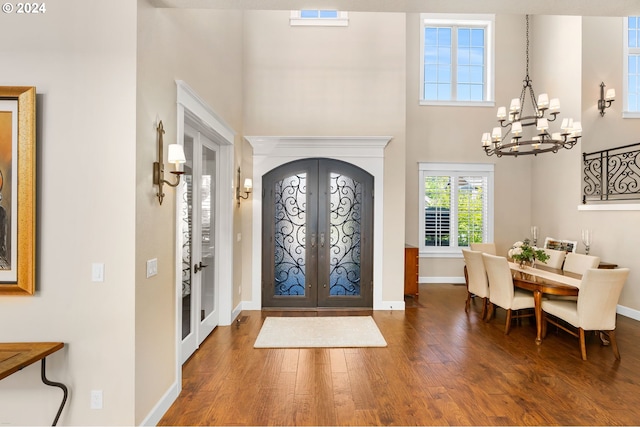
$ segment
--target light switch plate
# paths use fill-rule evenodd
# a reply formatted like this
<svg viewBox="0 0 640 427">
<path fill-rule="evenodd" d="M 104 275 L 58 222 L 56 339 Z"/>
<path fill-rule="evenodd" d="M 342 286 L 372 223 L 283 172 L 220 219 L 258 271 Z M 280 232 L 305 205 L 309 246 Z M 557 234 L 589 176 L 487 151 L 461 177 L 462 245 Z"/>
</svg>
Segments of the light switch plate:
<svg viewBox="0 0 640 427">
<path fill-rule="evenodd" d="M 154 258 L 146 261 L 146 277 L 149 278 L 153 276 L 157 275 L 158 271 L 157 260 L 157 258 Z"/>
<path fill-rule="evenodd" d="M 92 281 L 95 282 L 104 282 L 104 263 L 93 263 L 92 266 Z"/>
</svg>

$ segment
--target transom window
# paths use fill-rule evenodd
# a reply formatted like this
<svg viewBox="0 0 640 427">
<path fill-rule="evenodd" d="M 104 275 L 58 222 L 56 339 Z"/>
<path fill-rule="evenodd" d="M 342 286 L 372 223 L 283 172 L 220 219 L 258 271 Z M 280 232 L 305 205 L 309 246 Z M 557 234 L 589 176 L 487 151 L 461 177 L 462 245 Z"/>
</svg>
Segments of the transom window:
<svg viewBox="0 0 640 427">
<path fill-rule="evenodd" d="M 459 164 L 437 163 L 419 163 L 420 173 L 419 191 L 420 204 L 420 252 L 432 256 L 461 256 L 460 249 L 468 247 L 472 243 L 493 241 L 493 164 Z"/>
<path fill-rule="evenodd" d="M 348 26 L 348 13 L 346 12 L 335 10 L 307 9 L 295 10 L 291 11 L 290 22 L 290 26 Z"/>
<path fill-rule="evenodd" d="M 632 16 L 625 18 L 624 45 L 624 96 L 623 117 L 640 118 L 640 16 Z"/>
<path fill-rule="evenodd" d="M 421 14 L 421 88 L 420 99 L 422 105 L 443 104 L 456 104 L 467 103 L 473 105 L 484 102 L 491 106 L 494 98 L 493 89 L 494 74 L 493 53 L 494 40 L 493 31 L 494 17 L 486 15 L 462 16 L 454 16 L 435 14 Z"/>
</svg>

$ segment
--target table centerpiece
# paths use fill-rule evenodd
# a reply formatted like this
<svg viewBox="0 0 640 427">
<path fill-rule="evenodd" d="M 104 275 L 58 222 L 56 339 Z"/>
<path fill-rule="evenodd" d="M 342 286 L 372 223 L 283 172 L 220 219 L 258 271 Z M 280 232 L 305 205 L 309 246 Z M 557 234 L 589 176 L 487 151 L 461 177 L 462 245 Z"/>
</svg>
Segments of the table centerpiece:
<svg viewBox="0 0 640 427">
<path fill-rule="evenodd" d="M 530 245 L 530 239 L 523 239 L 525 240 L 515 242 L 512 247 L 508 252 L 508 256 L 518 263 L 521 268 L 525 268 L 529 265 L 533 267 L 536 261 L 545 262 L 549 259 L 549 255 L 542 249 Z"/>
</svg>

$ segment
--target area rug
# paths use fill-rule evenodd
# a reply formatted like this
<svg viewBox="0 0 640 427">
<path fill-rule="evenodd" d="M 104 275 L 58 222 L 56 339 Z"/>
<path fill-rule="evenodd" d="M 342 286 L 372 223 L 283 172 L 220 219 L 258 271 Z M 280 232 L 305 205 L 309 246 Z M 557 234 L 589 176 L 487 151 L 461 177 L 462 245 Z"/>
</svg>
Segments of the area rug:
<svg viewBox="0 0 640 427">
<path fill-rule="evenodd" d="M 254 348 L 295 348 L 318 347 L 332 348 L 345 347 L 386 347 L 387 343 L 371 316 L 340 316 L 338 317 L 267 317 L 254 344 Z"/>
</svg>

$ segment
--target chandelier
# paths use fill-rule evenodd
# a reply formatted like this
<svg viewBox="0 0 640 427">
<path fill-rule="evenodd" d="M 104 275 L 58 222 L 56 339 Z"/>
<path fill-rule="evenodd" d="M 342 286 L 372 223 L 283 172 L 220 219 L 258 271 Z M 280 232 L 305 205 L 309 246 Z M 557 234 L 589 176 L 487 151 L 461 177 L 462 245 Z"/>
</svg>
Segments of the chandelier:
<svg viewBox="0 0 640 427">
<path fill-rule="evenodd" d="M 499 107 L 497 113 L 499 126 L 493 128 L 491 133 L 487 132 L 482 134 L 482 145 L 487 155 L 505 156 L 532 155 L 548 152 L 556 153 L 560 148 L 571 149 L 578 141 L 582 133 L 581 123 L 569 118 L 563 119 L 560 128 L 560 132 L 549 133 L 549 122 L 555 121 L 559 113 L 560 103 L 558 98 L 549 99 L 548 94 L 543 93 L 536 99 L 529 73 L 529 15 L 526 15 L 526 73 L 520 97 L 512 99 L 508 113 L 505 107 Z M 525 111 L 527 94 L 534 110 L 528 115 Z M 524 132 L 526 128 L 536 129 L 528 132 L 526 137 Z M 503 136 L 502 128 L 506 130 Z"/>
</svg>

